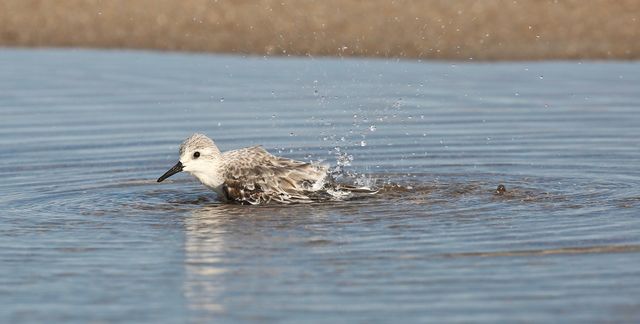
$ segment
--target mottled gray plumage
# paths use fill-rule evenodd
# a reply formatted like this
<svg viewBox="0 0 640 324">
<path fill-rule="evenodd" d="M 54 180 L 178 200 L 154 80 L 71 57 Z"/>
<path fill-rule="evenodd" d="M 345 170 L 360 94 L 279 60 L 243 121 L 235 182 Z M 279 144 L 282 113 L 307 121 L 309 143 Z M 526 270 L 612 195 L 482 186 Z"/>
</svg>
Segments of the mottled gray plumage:
<svg viewBox="0 0 640 324">
<path fill-rule="evenodd" d="M 261 147 L 257 146 L 222 153 L 222 165 L 221 170 L 224 180 L 224 185 L 223 189 L 227 199 L 242 202 L 248 202 L 253 204 L 273 201 L 282 202 L 304 202 L 311 201 L 310 194 L 323 188 L 313 188 L 317 183 L 326 179 L 327 175 L 327 167 L 274 156 Z"/>
<path fill-rule="evenodd" d="M 206 186 L 217 192 L 223 200 L 239 203 L 258 204 L 275 202 L 282 203 L 310 202 L 314 201 L 343 199 L 355 193 L 363 193 L 370 194 L 376 192 L 370 189 L 337 184 L 331 179 L 326 166 L 274 156 L 259 146 L 250 147 L 221 153 L 212 140 L 203 134 L 195 134 L 185 140 L 180 147 L 180 162 L 157 181 L 161 181 L 173 174 L 183 170 L 192 174 Z"/>
</svg>

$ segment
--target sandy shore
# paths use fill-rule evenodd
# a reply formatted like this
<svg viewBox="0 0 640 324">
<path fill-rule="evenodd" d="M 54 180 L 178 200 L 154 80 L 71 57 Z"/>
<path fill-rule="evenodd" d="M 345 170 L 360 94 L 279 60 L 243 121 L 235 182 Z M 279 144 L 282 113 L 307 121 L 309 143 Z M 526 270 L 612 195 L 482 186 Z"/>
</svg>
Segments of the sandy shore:
<svg viewBox="0 0 640 324">
<path fill-rule="evenodd" d="M 640 0 L 493 0 L 473 1 L 427 0 L 423 1 L 381 0 L 360 1 L 328 0 L 321 1 L 283 0 L 134 0 L 0 0 L 0 46 L 42 46 L 124 48 L 241 53 L 266 55 L 362 56 L 473 60 L 573 59 L 640 59 Z"/>
</svg>

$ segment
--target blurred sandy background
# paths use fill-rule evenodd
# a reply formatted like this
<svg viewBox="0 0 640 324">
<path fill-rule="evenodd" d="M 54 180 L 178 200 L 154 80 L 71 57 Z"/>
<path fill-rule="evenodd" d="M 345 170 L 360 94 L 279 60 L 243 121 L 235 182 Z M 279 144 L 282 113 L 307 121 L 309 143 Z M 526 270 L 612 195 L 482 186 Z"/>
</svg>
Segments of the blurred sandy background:
<svg viewBox="0 0 640 324">
<path fill-rule="evenodd" d="M 150 49 L 254 54 L 263 55 L 366 56 L 478 60 L 562 59 L 640 59 L 640 0 L 426 0 L 422 1 L 382 0 L 155 0 L 0 0 L 0 46 L 47 46 Z"/>
</svg>

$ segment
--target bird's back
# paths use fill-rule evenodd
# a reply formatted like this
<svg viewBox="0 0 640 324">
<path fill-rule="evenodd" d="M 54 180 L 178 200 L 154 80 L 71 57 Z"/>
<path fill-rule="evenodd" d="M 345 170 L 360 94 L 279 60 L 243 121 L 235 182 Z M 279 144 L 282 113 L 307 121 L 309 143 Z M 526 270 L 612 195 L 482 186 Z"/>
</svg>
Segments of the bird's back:
<svg viewBox="0 0 640 324">
<path fill-rule="evenodd" d="M 314 200 L 312 193 L 316 192 L 324 187 L 324 182 L 327 176 L 327 168 L 320 165 L 274 156 L 259 146 L 256 146 L 222 153 L 222 170 L 224 181 L 223 190 L 228 200 L 243 203 L 258 204 L 273 201 L 285 203 L 294 202 L 308 202 Z"/>
</svg>

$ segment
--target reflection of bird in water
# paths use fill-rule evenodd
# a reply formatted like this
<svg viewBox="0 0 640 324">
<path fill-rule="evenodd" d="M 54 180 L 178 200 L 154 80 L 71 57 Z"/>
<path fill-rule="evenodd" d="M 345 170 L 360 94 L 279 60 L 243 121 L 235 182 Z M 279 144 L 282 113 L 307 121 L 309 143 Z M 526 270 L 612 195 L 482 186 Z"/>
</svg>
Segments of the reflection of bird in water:
<svg viewBox="0 0 640 324">
<path fill-rule="evenodd" d="M 315 164 L 274 156 L 261 147 L 257 146 L 230 151 L 222 153 L 211 139 L 202 134 L 193 134 L 182 143 L 179 150 L 180 156 L 179 162 L 156 181 L 160 182 L 174 174 L 183 171 L 189 172 L 197 178 L 202 184 L 215 191 L 222 200 L 239 203 L 256 204 L 273 202 L 284 203 L 294 203 L 345 199 L 357 194 L 372 194 L 377 192 L 367 187 L 358 187 L 335 183 L 329 174 L 326 166 Z"/>
<path fill-rule="evenodd" d="M 190 309 L 197 311 L 208 319 L 214 315 L 224 312 L 224 300 L 222 296 L 225 289 L 225 280 L 224 275 L 229 269 L 225 267 L 225 260 L 224 255 L 226 251 L 224 228 L 227 214 L 223 208 L 214 208 L 205 207 L 193 210 L 192 214 L 184 219 L 185 236 L 184 249 L 184 265 L 183 290 Z M 226 207 L 229 205 L 219 205 L 215 207 Z"/>
</svg>

